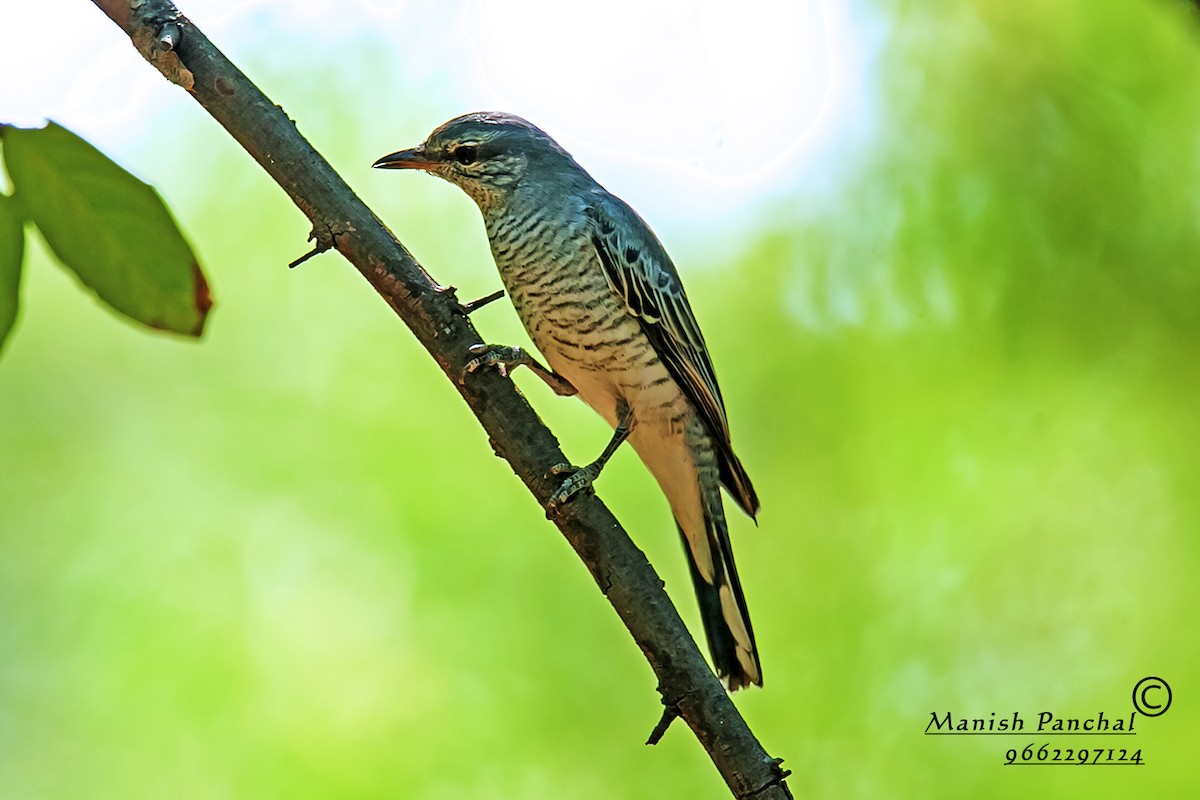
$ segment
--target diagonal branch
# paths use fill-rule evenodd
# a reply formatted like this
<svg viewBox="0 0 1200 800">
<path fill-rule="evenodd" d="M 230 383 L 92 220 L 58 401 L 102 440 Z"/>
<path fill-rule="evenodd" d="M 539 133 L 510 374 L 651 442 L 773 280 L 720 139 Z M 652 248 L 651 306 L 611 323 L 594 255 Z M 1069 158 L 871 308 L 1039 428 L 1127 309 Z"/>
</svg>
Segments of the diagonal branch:
<svg viewBox="0 0 1200 800">
<path fill-rule="evenodd" d="M 555 439 L 510 381 L 490 369 L 459 380 L 470 357 L 468 347 L 482 342 L 449 288 L 439 287 L 408 252 L 299 133 L 295 124 L 235 67 L 173 4 L 164 0 L 92 0 L 132 38 L 139 52 L 169 79 L 183 87 L 249 152 L 312 222 L 318 250 L 333 247 L 352 263 L 408 326 L 441 367 L 482 424 L 494 448 L 544 507 L 558 484 L 548 467 L 566 461 Z M 593 495 L 571 501 L 554 520 L 631 633 L 656 674 L 668 715 L 676 713 L 690 726 L 736 797 L 791 798 L 777 759 L 769 758 L 713 675 L 663 589 L 663 583 L 605 505 Z"/>
</svg>

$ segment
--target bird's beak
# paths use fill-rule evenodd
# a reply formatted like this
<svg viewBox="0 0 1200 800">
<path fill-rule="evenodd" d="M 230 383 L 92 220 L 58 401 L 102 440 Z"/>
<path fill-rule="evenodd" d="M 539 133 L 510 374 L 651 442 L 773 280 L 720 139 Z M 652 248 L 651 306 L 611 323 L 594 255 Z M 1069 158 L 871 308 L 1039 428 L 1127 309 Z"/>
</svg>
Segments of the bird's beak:
<svg viewBox="0 0 1200 800">
<path fill-rule="evenodd" d="M 375 168 L 398 169 L 429 169 L 439 165 L 436 160 L 430 158 L 423 146 L 413 148 L 396 152 L 385 156 L 377 160 L 371 167 Z"/>
</svg>

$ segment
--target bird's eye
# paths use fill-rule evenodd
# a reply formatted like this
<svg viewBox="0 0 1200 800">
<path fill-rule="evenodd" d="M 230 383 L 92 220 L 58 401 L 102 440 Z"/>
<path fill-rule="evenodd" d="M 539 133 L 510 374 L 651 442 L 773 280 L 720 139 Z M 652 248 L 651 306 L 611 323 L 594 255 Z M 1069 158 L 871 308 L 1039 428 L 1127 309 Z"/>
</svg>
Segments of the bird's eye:
<svg viewBox="0 0 1200 800">
<path fill-rule="evenodd" d="M 477 147 L 473 145 L 462 145 L 452 150 L 451 157 L 460 164 L 465 165 L 473 163 L 477 160 Z"/>
</svg>

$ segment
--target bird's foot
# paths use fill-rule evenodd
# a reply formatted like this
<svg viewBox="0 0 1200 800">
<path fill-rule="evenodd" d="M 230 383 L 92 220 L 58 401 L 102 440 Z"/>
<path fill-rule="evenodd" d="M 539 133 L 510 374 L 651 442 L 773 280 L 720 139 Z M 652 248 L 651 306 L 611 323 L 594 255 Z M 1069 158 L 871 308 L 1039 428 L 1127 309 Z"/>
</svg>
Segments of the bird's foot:
<svg viewBox="0 0 1200 800">
<path fill-rule="evenodd" d="M 563 475 L 567 476 L 556 492 L 552 494 L 547 504 L 547 510 L 549 514 L 557 514 L 565 504 L 581 492 L 590 491 L 594 480 L 599 476 L 600 468 L 597 464 L 592 464 L 582 468 L 578 468 L 568 464 L 562 463 L 551 467 L 550 474 L 558 476 Z"/>
<path fill-rule="evenodd" d="M 507 376 L 510 370 L 516 367 L 529 364 L 530 358 L 521 347 L 480 344 L 468 347 L 469 352 L 476 356 L 466 364 L 462 377 L 481 368 L 496 367 L 502 376 Z"/>
<path fill-rule="evenodd" d="M 495 366 L 503 377 L 517 367 L 526 366 L 547 384 L 553 391 L 562 396 L 576 395 L 577 391 L 570 381 L 545 367 L 521 347 L 479 344 L 468 348 L 476 357 L 466 364 L 460 380 L 465 379 L 466 374 L 482 367 Z"/>
</svg>

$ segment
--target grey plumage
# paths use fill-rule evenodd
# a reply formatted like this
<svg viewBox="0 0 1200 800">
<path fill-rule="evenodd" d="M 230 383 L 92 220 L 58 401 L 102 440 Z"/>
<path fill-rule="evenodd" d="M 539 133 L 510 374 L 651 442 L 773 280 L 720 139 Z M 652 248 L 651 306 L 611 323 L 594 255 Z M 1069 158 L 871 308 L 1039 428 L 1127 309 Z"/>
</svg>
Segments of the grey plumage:
<svg viewBox="0 0 1200 800">
<path fill-rule="evenodd" d="M 569 477 L 552 504 L 564 501 L 594 480 L 613 451 L 627 437 L 668 498 L 684 543 L 715 668 L 730 690 L 763 682 L 754 637 L 732 553 L 719 488 L 722 484 L 745 512 L 754 518 L 759 506 L 752 484 L 732 448 L 724 405 L 707 348 L 674 265 L 649 227 L 628 205 L 603 189 L 548 135 L 523 119 L 508 114 L 476 113 L 454 119 L 437 128 L 422 145 L 378 159 L 376 167 L 423 169 L 459 186 L 478 203 L 501 278 L 525 327 L 550 370 L 517 348 L 485 347 L 470 367 L 527 365 L 562 395 L 576 393 L 617 430 L 602 458 Z"/>
</svg>

